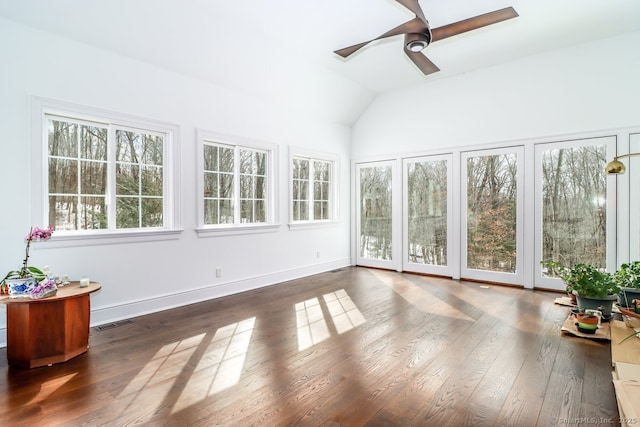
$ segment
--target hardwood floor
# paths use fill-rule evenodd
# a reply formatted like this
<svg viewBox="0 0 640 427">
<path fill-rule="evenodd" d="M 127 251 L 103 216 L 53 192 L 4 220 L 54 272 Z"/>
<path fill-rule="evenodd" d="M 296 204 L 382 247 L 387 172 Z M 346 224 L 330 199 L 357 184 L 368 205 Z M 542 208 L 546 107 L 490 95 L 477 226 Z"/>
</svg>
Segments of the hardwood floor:
<svg viewBox="0 0 640 427">
<path fill-rule="evenodd" d="M 139 424 L 165 426 L 281 426 L 487 426 L 614 425 L 618 418 L 612 382 L 609 343 L 564 337 L 560 331 L 569 309 L 552 303 L 559 294 L 492 285 L 485 289 L 479 284 L 362 268 L 346 268 L 249 292 L 136 318 L 103 330 L 91 328 L 89 352 L 62 364 L 28 370 L 7 367 L 5 349 L 0 350 L 0 425 L 58 426 L 121 426 Z"/>
</svg>

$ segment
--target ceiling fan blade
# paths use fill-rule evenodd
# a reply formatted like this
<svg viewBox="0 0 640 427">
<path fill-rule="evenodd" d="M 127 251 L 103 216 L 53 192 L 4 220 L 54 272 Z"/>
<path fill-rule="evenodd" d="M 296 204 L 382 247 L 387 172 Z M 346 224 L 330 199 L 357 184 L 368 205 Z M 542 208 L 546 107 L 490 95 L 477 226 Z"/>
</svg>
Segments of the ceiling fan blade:
<svg viewBox="0 0 640 427">
<path fill-rule="evenodd" d="M 399 3 L 408 9 L 424 22 L 426 25 L 428 22 L 419 4 L 418 0 L 395 0 Z"/>
<path fill-rule="evenodd" d="M 407 55 L 422 72 L 427 75 L 440 71 L 440 69 L 432 62 L 421 52 L 414 52 L 404 49 L 404 50 Z"/>
<path fill-rule="evenodd" d="M 411 33 L 422 33 L 428 30 L 427 24 L 417 17 L 400 25 L 390 30 L 376 38 L 371 40 L 354 45 L 334 51 L 337 54 L 345 58 L 352 54 L 369 43 L 385 38 L 397 35 Z"/>
<path fill-rule="evenodd" d="M 440 40 L 466 32 L 507 20 L 519 16 L 517 12 L 511 7 L 506 8 L 480 15 L 433 29 L 432 30 L 432 42 Z"/>
</svg>

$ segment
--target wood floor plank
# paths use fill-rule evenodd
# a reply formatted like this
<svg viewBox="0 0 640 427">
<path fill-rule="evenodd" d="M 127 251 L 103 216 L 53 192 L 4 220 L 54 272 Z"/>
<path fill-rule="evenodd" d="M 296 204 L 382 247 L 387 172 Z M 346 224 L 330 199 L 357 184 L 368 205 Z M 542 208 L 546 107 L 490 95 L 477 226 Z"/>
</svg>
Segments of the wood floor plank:
<svg viewBox="0 0 640 427">
<path fill-rule="evenodd" d="M 586 417 L 616 418 L 617 410 L 610 374 L 610 344 L 562 336 L 560 330 L 569 309 L 553 304 L 555 293 L 372 269 L 350 267 L 159 313 L 138 317 L 104 330 L 90 329 L 90 351 L 65 363 L 29 370 L 7 367 L 5 348 L 0 351 L 0 425 L 61 426 L 122 426 L 142 424 L 152 426 L 383 426 L 466 425 L 479 426 L 548 425 L 552 420 Z"/>
</svg>

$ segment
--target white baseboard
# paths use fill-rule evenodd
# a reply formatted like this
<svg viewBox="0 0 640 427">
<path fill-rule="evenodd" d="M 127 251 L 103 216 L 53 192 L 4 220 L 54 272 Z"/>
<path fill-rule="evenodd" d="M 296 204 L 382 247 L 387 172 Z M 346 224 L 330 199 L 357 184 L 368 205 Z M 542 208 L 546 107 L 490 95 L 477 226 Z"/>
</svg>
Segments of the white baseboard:
<svg viewBox="0 0 640 427">
<path fill-rule="evenodd" d="M 317 264 L 240 280 L 207 286 L 197 289 L 140 300 L 100 307 L 91 307 L 91 327 L 165 310 L 221 297 L 263 287 L 344 267 L 352 265 L 349 258 L 329 262 Z M 6 328 L 0 328 L 0 347 L 6 347 Z"/>
</svg>

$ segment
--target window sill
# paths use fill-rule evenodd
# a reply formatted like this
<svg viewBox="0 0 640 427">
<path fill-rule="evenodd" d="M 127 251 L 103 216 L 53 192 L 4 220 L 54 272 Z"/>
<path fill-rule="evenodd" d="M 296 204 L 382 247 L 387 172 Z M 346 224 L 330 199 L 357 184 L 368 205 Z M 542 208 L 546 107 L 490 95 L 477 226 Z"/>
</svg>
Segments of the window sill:
<svg viewBox="0 0 640 427">
<path fill-rule="evenodd" d="M 155 241 L 176 240 L 183 231 L 182 229 L 164 230 L 126 231 L 103 231 L 75 233 L 56 232 L 45 244 L 33 245 L 32 248 L 38 248 L 42 249 L 102 245 L 131 243 L 135 243 Z"/>
<path fill-rule="evenodd" d="M 197 228 L 196 232 L 199 238 L 236 235 L 277 232 L 280 227 L 280 224 L 254 224 L 252 225 L 234 225 L 211 227 L 205 227 Z"/>
<path fill-rule="evenodd" d="M 336 220 L 327 220 L 325 221 L 307 221 L 293 222 L 288 224 L 290 230 L 297 230 L 312 229 L 330 227 L 336 226 L 341 223 Z"/>
</svg>

